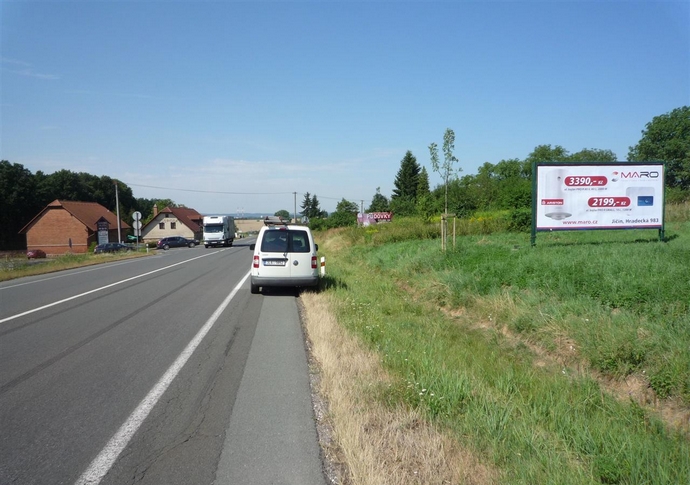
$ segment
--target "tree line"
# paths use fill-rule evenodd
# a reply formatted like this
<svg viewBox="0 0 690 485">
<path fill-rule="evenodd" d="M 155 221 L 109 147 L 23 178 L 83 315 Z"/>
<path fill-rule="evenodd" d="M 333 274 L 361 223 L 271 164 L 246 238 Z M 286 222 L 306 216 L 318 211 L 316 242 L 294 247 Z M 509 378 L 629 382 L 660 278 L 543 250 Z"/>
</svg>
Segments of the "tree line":
<svg viewBox="0 0 690 485">
<path fill-rule="evenodd" d="M 427 218 L 444 213 L 452 213 L 462 218 L 480 211 L 511 210 L 511 218 L 522 221 L 521 226 L 528 227 L 531 214 L 531 183 L 533 162 L 618 162 L 616 154 L 607 149 L 585 149 L 572 153 L 559 145 L 539 145 L 524 159 L 506 159 L 494 164 L 487 162 L 479 167 L 476 174 L 458 176 L 461 169 L 454 166 L 458 160 L 454 154 L 455 133 L 449 129 L 444 134 L 443 150 L 444 161 L 440 160 L 437 143 L 429 144 L 429 156 L 432 169 L 440 175 L 443 182 L 430 191 L 428 172 L 410 151 L 406 151 L 394 180 L 394 188 L 389 200 L 378 187 L 366 212 L 392 211 L 396 216 L 415 216 Z M 665 162 L 666 203 L 690 201 L 690 107 L 685 106 L 653 118 L 644 128 L 640 141 L 628 149 L 627 162 Z M 317 198 L 306 193 L 302 209 L 307 208 L 318 220 L 310 219 L 310 224 L 319 227 L 335 227 L 354 223 L 358 206 L 343 199 L 336 210 L 325 219 L 308 202 Z"/>
<path fill-rule="evenodd" d="M 531 205 L 531 179 L 532 162 L 613 162 L 618 159 L 610 149 L 584 149 L 572 154 L 560 145 L 539 145 L 524 159 L 502 160 L 495 164 L 485 162 L 475 174 L 460 176 L 461 168 L 454 166 L 459 162 L 454 153 L 455 133 L 449 129 L 444 132 L 441 161 L 436 143 L 429 144 L 430 169 L 439 174 L 443 182 L 431 190 L 427 170 L 410 151 L 405 152 L 394 180 L 394 189 L 389 199 L 377 188 L 365 212 L 392 212 L 398 216 L 417 216 L 426 218 L 446 212 L 465 217 L 478 211 L 509 210 L 528 219 Z M 2 160 L 0 167 L 0 249 L 13 250 L 25 248 L 25 237 L 18 232 L 48 204 L 56 199 L 91 202 L 97 202 L 116 214 L 115 187 L 117 183 L 121 219 L 130 222 L 133 211 L 141 211 L 144 224 L 152 219 L 154 204 L 160 209 L 178 206 L 172 200 L 135 198 L 130 187 L 110 177 L 61 170 L 49 175 L 39 171 L 34 174 L 21 165 Z M 690 200 L 690 107 L 684 106 L 653 118 L 646 126 L 638 143 L 630 148 L 626 160 L 633 162 L 666 162 L 666 201 L 672 203 Z M 343 199 L 337 204 L 336 211 L 330 214 L 321 209 L 317 196 L 306 192 L 301 207 L 301 215 L 308 218 L 312 227 L 319 228 L 337 227 L 355 224 L 356 216 L 360 209 L 356 203 Z M 279 211 L 278 213 L 289 216 L 289 211 Z"/>
<path fill-rule="evenodd" d="M 175 207 L 175 203 L 168 199 L 155 199 L 135 198 L 129 186 L 108 176 L 97 176 L 82 172 L 78 173 L 67 170 L 61 170 L 51 174 L 46 174 L 41 171 L 33 173 L 20 164 L 2 160 L 0 164 L 0 226 L 0 250 L 16 250 L 25 248 L 26 243 L 24 235 L 20 235 L 19 231 L 50 203 L 56 199 L 73 201 L 96 202 L 117 214 L 115 187 L 117 183 L 117 197 L 119 201 L 121 218 L 127 222 L 131 222 L 131 215 L 136 211 L 142 212 L 142 219 L 146 222 L 153 217 L 153 205 L 163 210 L 166 206 Z"/>
</svg>

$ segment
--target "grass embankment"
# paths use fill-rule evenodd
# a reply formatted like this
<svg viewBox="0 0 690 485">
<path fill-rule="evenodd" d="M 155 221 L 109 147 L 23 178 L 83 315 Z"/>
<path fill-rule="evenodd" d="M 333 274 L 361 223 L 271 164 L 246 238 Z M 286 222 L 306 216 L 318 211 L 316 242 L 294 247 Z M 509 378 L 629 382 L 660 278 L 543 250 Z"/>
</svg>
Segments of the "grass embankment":
<svg viewBox="0 0 690 485">
<path fill-rule="evenodd" d="M 135 251 L 115 253 L 95 254 L 91 253 L 71 254 L 67 254 L 36 260 L 27 260 L 24 252 L 8 252 L 0 257 L 0 281 L 5 281 L 17 278 L 42 274 L 70 269 L 124 259 L 129 259 L 148 255 L 145 248 Z"/>
<path fill-rule="evenodd" d="M 405 483 L 463 483 L 654 484 L 690 483 L 690 441 L 688 437 L 690 390 L 690 250 L 690 223 L 667 224 L 667 242 L 658 242 L 654 231 L 601 231 L 540 234 L 535 248 L 529 246 L 529 234 L 505 234 L 459 237 L 456 248 L 441 254 L 439 240 L 429 239 L 438 230 L 411 222 L 371 228 L 342 230 L 320 235 L 320 247 L 328 260 L 325 292 L 307 296 L 313 303 L 326 301 L 344 329 L 370 352 L 386 378 L 373 374 L 348 385 L 360 392 L 353 415 L 359 415 L 364 402 L 394 412 L 408 410 L 464 451 L 450 453 L 452 463 L 462 456 L 460 467 L 481 468 L 483 473 L 422 480 L 410 471 Z M 361 459 L 345 438 L 339 442 L 350 461 Z M 354 483 L 400 483 L 404 481 L 369 481 L 363 477 Z M 348 436 L 335 419 L 337 436 Z M 375 429 L 360 429 L 359 441 Z M 382 447 L 381 461 L 391 454 Z"/>
</svg>

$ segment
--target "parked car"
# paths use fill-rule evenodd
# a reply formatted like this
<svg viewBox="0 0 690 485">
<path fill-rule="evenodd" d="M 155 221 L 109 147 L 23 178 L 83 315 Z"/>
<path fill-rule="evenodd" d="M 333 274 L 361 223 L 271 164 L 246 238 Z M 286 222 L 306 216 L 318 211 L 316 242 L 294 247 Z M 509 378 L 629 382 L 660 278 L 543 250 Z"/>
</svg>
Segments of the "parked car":
<svg viewBox="0 0 690 485">
<path fill-rule="evenodd" d="M 161 249 L 168 250 L 169 248 L 182 247 L 189 247 L 191 248 L 199 244 L 199 241 L 194 239 L 190 239 L 180 236 L 169 236 L 171 237 L 166 237 L 159 240 L 156 245 L 157 249 Z"/>
<path fill-rule="evenodd" d="M 26 254 L 28 259 L 31 259 L 46 258 L 46 254 L 43 250 L 39 249 L 31 249 L 33 250 L 28 250 Z"/>
<path fill-rule="evenodd" d="M 250 249 L 254 252 L 250 280 L 251 293 L 258 294 L 261 288 L 272 287 L 309 287 L 318 285 L 318 272 L 317 255 L 318 247 L 309 228 L 305 226 L 293 225 L 276 217 L 267 217 L 258 235 L 256 244 L 251 244 Z"/>
<path fill-rule="evenodd" d="M 93 249 L 95 254 L 116 252 L 133 250 L 134 248 L 128 245 L 120 243 L 106 243 L 98 245 Z"/>
</svg>

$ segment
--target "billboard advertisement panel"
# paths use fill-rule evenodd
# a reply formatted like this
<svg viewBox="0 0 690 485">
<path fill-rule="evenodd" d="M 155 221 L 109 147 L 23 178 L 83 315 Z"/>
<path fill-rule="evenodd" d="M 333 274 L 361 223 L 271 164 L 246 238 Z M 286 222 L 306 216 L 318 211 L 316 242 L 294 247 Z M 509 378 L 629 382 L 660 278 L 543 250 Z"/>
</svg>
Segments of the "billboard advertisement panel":
<svg viewBox="0 0 690 485">
<path fill-rule="evenodd" d="M 663 228 L 664 196 L 664 164 L 554 164 L 537 164 L 536 211 L 536 231 L 584 229 L 596 229 Z"/>
<path fill-rule="evenodd" d="M 392 212 L 374 212 L 370 213 L 358 213 L 357 216 L 358 223 L 361 225 L 367 226 L 371 224 L 376 224 L 380 222 L 391 222 L 393 214 Z"/>
</svg>

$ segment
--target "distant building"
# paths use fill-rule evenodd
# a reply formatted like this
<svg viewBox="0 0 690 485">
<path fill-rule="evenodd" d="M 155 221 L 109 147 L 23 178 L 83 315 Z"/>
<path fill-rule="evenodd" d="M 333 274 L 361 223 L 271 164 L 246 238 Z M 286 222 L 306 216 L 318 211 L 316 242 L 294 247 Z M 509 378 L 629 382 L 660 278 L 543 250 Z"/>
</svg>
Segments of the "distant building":
<svg viewBox="0 0 690 485">
<path fill-rule="evenodd" d="M 176 207 L 173 208 L 167 207 L 159 212 L 155 205 L 153 211 L 154 215 L 153 219 L 143 226 L 141 230 L 141 240 L 146 241 L 156 241 L 164 237 L 173 236 L 181 236 L 192 239 L 202 239 L 202 228 L 203 216 L 193 209 Z"/>
<path fill-rule="evenodd" d="M 118 240 L 117 216 L 100 204 L 93 202 L 61 201 L 56 200 L 49 204 L 18 232 L 26 235 L 27 249 L 41 249 L 48 254 L 86 253 L 92 243 L 109 242 L 114 242 Z M 131 229 L 129 225 L 120 220 L 121 235 L 124 239 L 124 232 Z"/>
</svg>

